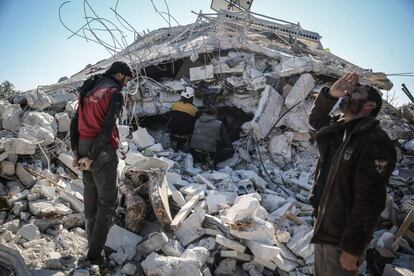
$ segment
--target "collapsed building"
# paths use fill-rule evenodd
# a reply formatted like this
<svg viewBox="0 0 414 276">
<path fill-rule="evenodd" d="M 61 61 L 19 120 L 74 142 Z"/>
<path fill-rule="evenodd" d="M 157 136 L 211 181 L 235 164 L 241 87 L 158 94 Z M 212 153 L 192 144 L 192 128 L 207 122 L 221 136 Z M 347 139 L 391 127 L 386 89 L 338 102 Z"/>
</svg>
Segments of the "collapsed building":
<svg viewBox="0 0 414 276">
<path fill-rule="evenodd" d="M 97 268 L 77 269 L 77 259 L 85 254 L 87 245 L 83 217 L 83 186 L 80 172 L 71 165 L 69 134 L 70 119 L 76 109 L 78 88 L 89 76 L 103 72 L 115 61 L 126 61 L 136 70 L 137 76 L 125 90 L 126 108 L 119 126 L 121 141 L 119 152 L 119 184 L 123 199 L 117 211 L 116 224 L 112 227 L 106 244 L 115 275 L 271 275 L 275 270 L 281 275 L 313 275 L 313 247 L 309 242 L 312 235 L 313 211 L 308 200 L 317 158 L 317 150 L 312 141 L 312 130 L 308 123 L 308 116 L 313 102 L 322 87 L 331 85 L 347 72 L 357 72 L 363 82 L 388 91 L 393 86 L 385 74 L 363 69 L 324 50 L 318 33 L 304 30 L 297 25 L 263 16 L 221 10 L 216 14 L 199 14 L 196 23 L 156 30 L 141 37 L 119 54 L 89 66 L 80 72 L 53 85 L 42 86 L 1 101 L 0 184 L 0 243 L 20 252 L 31 271 L 62 271 L 66 274 L 86 275 L 99 273 Z M 398 152 L 398 163 L 390 181 L 387 203 L 370 247 L 372 253 L 360 269 L 360 273 L 407 273 L 414 270 L 414 233 L 409 229 L 413 220 L 414 144 L 414 105 L 406 105 L 402 112 L 386 102 L 378 118 L 394 142 Z M 234 154 L 230 159 L 218 164 L 216 170 L 206 170 L 194 162 L 191 154 L 171 149 L 166 126 L 172 103 L 180 99 L 180 93 L 187 86 L 195 87 L 195 105 L 201 108 L 211 103 L 216 106 L 233 142 Z"/>
</svg>

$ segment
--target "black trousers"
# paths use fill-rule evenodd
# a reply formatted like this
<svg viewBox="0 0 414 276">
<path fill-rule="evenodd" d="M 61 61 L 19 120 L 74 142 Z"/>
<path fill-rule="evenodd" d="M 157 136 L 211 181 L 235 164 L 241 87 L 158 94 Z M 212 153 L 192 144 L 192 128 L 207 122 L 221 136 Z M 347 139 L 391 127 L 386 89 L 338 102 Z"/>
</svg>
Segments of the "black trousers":
<svg viewBox="0 0 414 276">
<path fill-rule="evenodd" d="M 90 171 L 83 171 L 84 195 L 85 219 L 85 225 L 89 247 L 87 255 L 88 259 L 97 259 L 102 257 L 102 253 L 107 237 L 109 230 L 113 223 L 113 219 L 118 201 L 117 172 L 118 158 L 115 150 L 108 144 L 93 162 Z M 80 158 L 86 155 L 94 140 L 80 140 L 79 143 L 78 153 Z"/>
</svg>

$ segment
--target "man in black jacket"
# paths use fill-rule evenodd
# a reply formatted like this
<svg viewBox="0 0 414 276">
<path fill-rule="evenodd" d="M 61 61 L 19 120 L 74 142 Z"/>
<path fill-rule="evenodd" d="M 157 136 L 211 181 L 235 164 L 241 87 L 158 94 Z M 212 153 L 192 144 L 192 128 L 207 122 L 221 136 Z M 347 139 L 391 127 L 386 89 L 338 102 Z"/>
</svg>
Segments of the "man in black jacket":
<svg viewBox="0 0 414 276">
<path fill-rule="evenodd" d="M 119 133 L 115 122 L 122 112 L 123 102 L 122 87 L 127 85 L 133 74 L 128 65 L 122 62 L 114 62 L 108 70 L 102 75 L 96 75 L 86 80 L 80 90 L 79 104 L 75 115 L 71 122 L 70 132 L 73 155 L 73 165 L 79 167 L 83 172 L 85 216 L 85 224 L 89 248 L 86 258 L 90 263 L 101 264 L 105 261 L 102 253 L 113 218 L 117 204 L 117 170 L 118 160 L 116 152 L 119 142 Z"/>
<path fill-rule="evenodd" d="M 213 106 L 209 106 L 203 114 L 196 121 L 193 134 L 191 140 L 191 150 L 192 154 L 196 160 L 204 163 L 210 166 L 214 165 L 229 158 L 233 150 L 231 142 L 227 134 L 227 132 L 222 122 L 216 118 L 217 114 L 217 109 Z"/>
<path fill-rule="evenodd" d="M 312 243 L 315 243 L 315 275 L 357 275 L 357 270 L 364 252 L 371 239 L 381 212 L 385 209 L 386 193 L 386 187 L 396 162 L 396 152 L 391 140 L 375 118 L 380 110 L 382 103 L 381 94 L 371 86 L 358 84 L 359 78 L 356 73 L 346 75 L 340 79 L 329 89 L 323 89 L 319 94 L 309 117 L 310 124 L 317 131 L 315 137 L 320 155 L 315 175 L 315 181 L 311 194 L 310 201 L 314 208 L 316 218 Z M 333 118 L 328 115 L 339 98 L 341 98 L 340 106 L 344 116 L 340 118 Z"/>
</svg>

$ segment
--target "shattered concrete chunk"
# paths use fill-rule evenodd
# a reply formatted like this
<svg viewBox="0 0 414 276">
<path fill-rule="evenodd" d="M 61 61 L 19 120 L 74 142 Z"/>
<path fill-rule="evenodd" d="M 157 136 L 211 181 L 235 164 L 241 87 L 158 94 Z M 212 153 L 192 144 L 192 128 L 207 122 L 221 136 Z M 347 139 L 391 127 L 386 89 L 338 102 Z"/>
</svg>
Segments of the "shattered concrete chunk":
<svg viewBox="0 0 414 276">
<path fill-rule="evenodd" d="M 226 259 L 222 259 L 219 265 L 214 272 L 214 275 L 218 276 L 222 276 L 235 275 L 236 273 L 236 266 L 237 260 L 232 258 L 224 258 Z"/>
<path fill-rule="evenodd" d="M 277 156 L 282 156 L 285 162 L 290 162 L 292 154 L 291 149 L 291 144 L 293 137 L 293 133 L 291 132 L 286 132 L 280 135 L 276 135 L 272 137 L 269 143 L 269 151 L 272 155 Z"/>
<path fill-rule="evenodd" d="M 181 256 L 185 249 L 184 248 L 179 241 L 175 240 L 171 240 L 167 242 L 162 249 L 165 255 L 170 256 L 178 257 Z"/>
<path fill-rule="evenodd" d="M 265 89 L 262 95 L 254 117 L 252 121 L 257 124 L 258 130 L 254 132 L 257 139 L 262 139 L 267 136 L 271 129 L 272 129 L 278 118 L 284 101 L 283 97 L 272 87 L 270 85 L 266 85 Z"/>
<path fill-rule="evenodd" d="M 167 244 L 168 240 L 168 238 L 165 233 L 161 232 L 157 232 L 150 235 L 148 239 L 137 246 L 137 251 L 143 255 L 145 256 L 149 254 L 149 253 L 156 252 L 160 250 Z"/>
<path fill-rule="evenodd" d="M 313 245 L 309 243 L 313 235 L 313 229 L 307 226 L 302 228 L 303 230 L 301 231 L 297 231 L 290 240 L 287 244 L 287 246 L 294 254 L 303 258 L 303 259 L 307 259 L 309 257 L 313 254 Z"/>
<path fill-rule="evenodd" d="M 149 255 L 141 264 L 146 275 L 170 276 L 191 275 L 200 275 L 200 269 L 199 264 L 196 260 L 192 259 L 188 259 L 179 257 L 167 257 L 159 255 L 154 252 Z"/>
<path fill-rule="evenodd" d="M 302 101 L 304 101 L 307 96 L 312 89 L 313 89 L 315 85 L 315 81 L 311 74 L 307 73 L 302 75 L 301 75 L 294 85 L 285 99 L 285 103 L 284 104 L 289 108 L 293 107 L 293 106 Z"/>
<path fill-rule="evenodd" d="M 66 112 L 61 112 L 63 113 L 59 113 L 55 114 L 55 118 L 57 122 L 58 126 L 58 132 L 68 132 L 70 129 L 71 120 Z"/>
<path fill-rule="evenodd" d="M 0 163 L 0 173 L 4 175 L 10 176 L 14 175 L 16 171 L 15 170 L 15 163 L 10 161 L 5 160 L 1 162 Z"/>
<path fill-rule="evenodd" d="M 246 248 L 245 246 L 233 240 L 227 238 L 221 235 L 217 235 L 215 241 L 220 244 L 227 248 L 228 248 L 241 253 L 244 253 Z"/>
<path fill-rule="evenodd" d="M 122 268 L 121 272 L 124 274 L 129 275 L 134 275 L 137 270 L 137 266 L 131 263 L 126 263 L 128 264 L 125 264 Z"/>
<path fill-rule="evenodd" d="M 25 169 L 21 163 L 17 163 L 16 170 L 16 174 L 20 181 L 28 188 L 29 188 L 35 184 L 36 182 L 36 177 L 31 174 Z"/>
<path fill-rule="evenodd" d="M 275 230 L 272 224 L 259 218 L 252 218 L 248 223 L 244 223 L 241 225 L 231 225 L 230 230 L 230 234 L 242 239 L 251 240 L 264 243 L 271 244 L 275 243 Z"/>
<path fill-rule="evenodd" d="M 221 194 L 214 194 L 212 195 L 208 195 L 206 198 L 207 205 L 209 214 L 218 213 L 219 210 L 227 204 L 227 200 L 225 195 Z"/>
<path fill-rule="evenodd" d="M 17 132 L 21 124 L 21 117 L 23 113 L 23 111 L 18 104 L 14 104 L 9 106 L 7 106 L 2 115 L 2 125 L 4 129 L 9 130 L 15 132 Z"/>
<path fill-rule="evenodd" d="M 139 236 L 115 224 L 114 224 L 109 231 L 105 245 L 113 250 L 118 251 L 126 250 L 130 248 L 131 249 L 133 249 L 131 253 L 127 256 L 131 259 L 134 257 L 136 249 L 137 244 L 138 244 L 142 241 L 142 237 Z"/>
<path fill-rule="evenodd" d="M 154 145 L 155 141 L 153 137 L 150 135 L 148 133 L 146 129 L 141 127 L 137 127 L 139 128 L 134 132 L 132 134 L 132 141 L 137 145 L 139 149 L 142 149 L 147 148 L 153 145 Z"/>
<path fill-rule="evenodd" d="M 61 203 L 47 200 L 39 200 L 35 201 L 29 201 L 29 208 L 30 212 L 36 216 L 41 217 L 48 218 L 58 216 L 62 216 L 67 215 L 72 213 L 72 209 L 68 208 L 67 206 Z"/>
<path fill-rule="evenodd" d="M 39 89 L 34 89 L 36 90 L 31 90 L 25 93 L 26 98 L 28 104 L 31 108 L 39 110 L 43 110 L 51 106 L 52 102 L 49 96 L 46 95 L 43 91 Z"/>
<path fill-rule="evenodd" d="M 212 65 L 205 65 L 207 66 L 195 67 L 190 68 L 190 80 L 192 81 L 203 80 L 212 79 L 214 76 L 214 66 Z"/>
<path fill-rule="evenodd" d="M 8 154 L 28 155 L 32 155 L 35 154 L 36 146 L 36 144 L 32 141 L 26 139 L 20 138 L 11 138 L 7 140 L 3 144 L 5 149 Z"/>
<path fill-rule="evenodd" d="M 183 246 L 186 246 L 204 234 L 204 231 L 202 227 L 202 224 L 205 218 L 205 211 L 201 209 L 196 209 L 190 216 L 181 223 L 180 227 L 176 230 L 175 229 L 175 233 L 177 237 L 180 241 Z"/>
<path fill-rule="evenodd" d="M 255 217 L 257 213 L 258 208 L 260 204 L 257 198 L 253 196 L 246 196 L 244 197 L 238 197 L 239 200 L 236 199 L 236 201 L 234 205 L 228 210 L 226 215 L 226 219 L 231 222 L 235 222 L 237 221 L 251 219 Z"/>
<path fill-rule="evenodd" d="M 36 239 L 40 237 L 40 232 L 38 227 L 33 224 L 26 224 L 19 229 L 16 234 L 19 235 L 29 241 Z"/>
</svg>

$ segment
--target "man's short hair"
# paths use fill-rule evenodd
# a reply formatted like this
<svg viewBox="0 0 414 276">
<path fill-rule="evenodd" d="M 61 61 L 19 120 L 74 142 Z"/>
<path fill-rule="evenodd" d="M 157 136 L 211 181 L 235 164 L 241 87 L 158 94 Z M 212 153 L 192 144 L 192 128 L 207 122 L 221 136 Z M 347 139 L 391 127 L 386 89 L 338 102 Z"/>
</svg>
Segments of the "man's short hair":
<svg viewBox="0 0 414 276">
<path fill-rule="evenodd" d="M 133 78 L 133 72 L 129 66 L 129 65 L 124 62 L 119 61 L 115 61 L 106 72 L 106 74 L 110 75 L 114 75 L 118 73 L 120 73 L 126 76 Z"/>
<path fill-rule="evenodd" d="M 379 91 L 379 90 L 372 86 L 368 85 L 362 85 L 362 89 L 363 87 L 367 92 L 367 99 L 368 101 L 372 101 L 376 103 L 376 108 L 371 111 L 371 115 L 375 118 L 378 114 L 382 106 L 382 97 L 380 92 Z"/>
</svg>

